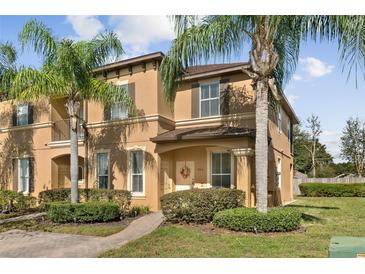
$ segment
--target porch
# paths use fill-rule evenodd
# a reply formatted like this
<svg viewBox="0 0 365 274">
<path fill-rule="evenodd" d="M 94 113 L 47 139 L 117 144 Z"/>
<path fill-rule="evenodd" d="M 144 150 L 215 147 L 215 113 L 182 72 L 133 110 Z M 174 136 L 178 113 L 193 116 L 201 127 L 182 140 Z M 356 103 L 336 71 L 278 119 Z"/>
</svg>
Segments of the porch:
<svg viewBox="0 0 365 274">
<path fill-rule="evenodd" d="M 246 193 L 245 206 L 250 207 L 255 206 L 254 151 L 254 131 L 249 129 L 235 128 L 223 126 L 215 126 L 213 127 L 186 128 L 167 132 L 152 139 L 156 144 L 155 152 L 159 154 L 161 160 L 160 171 L 161 192 L 165 194 L 170 192 L 196 188 L 218 188 L 220 187 L 240 189 Z"/>
</svg>

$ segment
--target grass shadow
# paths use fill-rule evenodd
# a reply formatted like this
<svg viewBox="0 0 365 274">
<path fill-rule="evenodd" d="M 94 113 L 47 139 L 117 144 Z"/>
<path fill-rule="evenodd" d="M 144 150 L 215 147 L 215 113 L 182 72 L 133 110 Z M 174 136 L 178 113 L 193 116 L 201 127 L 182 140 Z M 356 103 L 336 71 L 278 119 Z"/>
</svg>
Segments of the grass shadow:
<svg viewBox="0 0 365 274">
<path fill-rule="evenodd" d="M 325 220 L 316 216 L 304 213 L 302 213 L 302 218 L 304 221 L 313 222 L 324 223 L 325 221 Z"/>
<path fill-rule="evenodd" d="M 302 205 L 287 205 L 286 207 L 302 208 L 306 208 L 321 209 L 329 210 L 332 209 L 337 209 L 337 210 L 341 208 L 337 207 L 333 207 L 325 206 L 318 206 Z"/>
</svg>

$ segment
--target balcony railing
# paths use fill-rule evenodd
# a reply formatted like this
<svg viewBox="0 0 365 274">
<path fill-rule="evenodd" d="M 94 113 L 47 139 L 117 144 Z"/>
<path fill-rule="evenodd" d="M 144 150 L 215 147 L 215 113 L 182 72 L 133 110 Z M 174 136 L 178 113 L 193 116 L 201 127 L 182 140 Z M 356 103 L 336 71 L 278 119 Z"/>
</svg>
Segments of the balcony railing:
<svg viewBox="0 0 365 274">
<path fill-rule="evenodd" d="M 52 132 L 52 141 L 65 141 L 70 140 L 70 119 L 64 119 L 66 120 L 61 120 L 54 122 L 54 124 Z M 79 124 L 78 129 L 78 136 L 79 140 L 83 140 L 84 138 L 84 129 L 81 124 Z"/>
</svg>

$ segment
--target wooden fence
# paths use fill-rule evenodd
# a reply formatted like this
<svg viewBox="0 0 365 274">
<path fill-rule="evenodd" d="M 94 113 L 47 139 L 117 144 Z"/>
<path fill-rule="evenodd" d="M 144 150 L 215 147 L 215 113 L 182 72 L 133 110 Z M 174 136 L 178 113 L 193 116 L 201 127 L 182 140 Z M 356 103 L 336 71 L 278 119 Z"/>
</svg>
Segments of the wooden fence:
<svg viewBox="0 0 365 274">
<path fill-rule="evenodd" d="M 350 184 L 355 183 L 365 183 L 365 177 L 347 177 L 343 178 L 294 178 L 293 183 L 293 191 L 295 195 L 300 195 L 299 184 L 304 183 L 342 183 L 346 184 L 346 183 Z"/>
</svg>

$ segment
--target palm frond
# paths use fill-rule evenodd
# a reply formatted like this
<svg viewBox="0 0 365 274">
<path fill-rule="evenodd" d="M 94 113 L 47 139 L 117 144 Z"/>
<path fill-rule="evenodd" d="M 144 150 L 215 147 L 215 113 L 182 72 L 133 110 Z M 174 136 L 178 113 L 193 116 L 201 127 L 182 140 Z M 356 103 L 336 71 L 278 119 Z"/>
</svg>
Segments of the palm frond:
<svg viewBox="0 0 365 274">
<path fill-rule="evenodd" d="M 10 91 L 11 97 L 21 101 L 31 101 L 47 97 L 49 98 L 54 97 L 58 97 L 68 95 L 69 91 L 68 83 L 63 80 L 59 75 L 53 71 L 41 71 L 31 68 L 23 68 L 17 73 L 15 77 L 12 85 Z"/>
<path fill-rule="evenodd" d="M 34 51 L 39 54 L 41 54 L 44 58 L 49 59 L 53 57 L 56 49 L 56 39 L 53 35 L 51 30 L 42 22 L 35 19 L 30 19 L 24 26 L 22 30 L 19 35 L 19 40 L 23 50 L 27 46 L 32 46 Z"/>
<path fill-rule="evenodd" d="M 116 59 L 121 56 L 124 52 L 121 42 L 115 33 L 110 31 L 107 31 L 98 35 L 90 41 L 84 41 L 76 43 L 77 49 L 80 54 L 83 58 L 85 66 L 89 68 L 90 71 L 95 68 L 100 66 L 104 64 L 112 59 Z"/>
<path fill-rule="evenodd" d="M 0 43 L 0 71 L 3 69 L 14 66 L 17 59 L 17 52 L 13 44 L 9 42 L 4 42 L 6 43 Z"/>
</svg>

